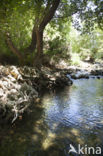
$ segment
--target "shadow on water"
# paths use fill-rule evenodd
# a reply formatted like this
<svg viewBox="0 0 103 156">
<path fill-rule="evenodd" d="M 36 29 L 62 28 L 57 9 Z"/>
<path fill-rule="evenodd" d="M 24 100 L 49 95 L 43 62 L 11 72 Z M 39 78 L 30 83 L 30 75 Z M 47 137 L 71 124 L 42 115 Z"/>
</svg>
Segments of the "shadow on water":
<svg viewBox="0 0 103 156">
<path fill-rule="evenodd" d="M 55 141 L 56 135 L 52 133 L 48 130 L 48 127 L 43 119 L 43 111 L 44 109 L 42 107 L 34 106 L 33 111 L 28 115 L 27 113 L 27 116 L 24 116 L 23 120 L 20 121 L 16 123 L 16 125 L 14 124 L 12 128 L 8 127 L 5 126 L 5 127 L 0 128 L 0 138 L 2 139 L 0 143 L 0 156 L 12 156 L 10 155 L 17 156 L 49 156 L 47 155 L 54 156 L 64 155 L 62 150 L 59 146 Z"/>
<path fill-rule="evenodd" d="M 25 115 L 23 119 L 16 123 L 12 128 L 6 127 L 0 127 L 0 136 L 1 140 L 0 145 L 0 156 L 12 156 L 10 155 L 17 156 L 72 156 L 72 155 L 76 156 L 78 154 L 68 154 L 69 149 L 71 144 L 77 149 L 79 144 L 83 146 L 87 145 L 95 147 L 99 146 L 103 146 L 103 80 L 94 80 L 90 79 L 90 80 L 75 80 L 73 86 L 64 88 L 66 89 L 56 91 L 55 93 L 45 93 L 41 100 L 40 104 L 32 106 L 32 113 Z"/>
</svg>

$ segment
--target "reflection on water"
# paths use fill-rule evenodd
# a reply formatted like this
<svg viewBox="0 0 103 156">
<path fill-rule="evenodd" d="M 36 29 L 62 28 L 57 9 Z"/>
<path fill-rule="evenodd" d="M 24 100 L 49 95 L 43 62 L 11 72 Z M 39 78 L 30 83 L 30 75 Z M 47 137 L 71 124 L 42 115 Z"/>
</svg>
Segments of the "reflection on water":
<svg viewBox="0 0 103 156">
<path fill-rule="evenodd" d="M 73 144 L 76 148 L 78 144 L 91 146 L 95 147 L 98 146 L 103 147 L 103 79 L 97 80 L 99 79 L 91 79 L 87 80 L 83 80 L 75 80 L 73 85 L 62 90 L 63 91 L 58 91 L 54 93 L 48 94 L 50 93 L 44 95 L 41 102 L 39 106 L 34 106 L 33 110 L 31 114 L 26 116 L 23 120 L 11 129 L 1 129 L 2 136 L 0 135 L 2 139 L 0 149 L 0 156 L 37 156 L 42 155 L 47 156 L 45 155 L 52 156 L 69 156 L 68 152 L 70 144 Z"/>
</svg>

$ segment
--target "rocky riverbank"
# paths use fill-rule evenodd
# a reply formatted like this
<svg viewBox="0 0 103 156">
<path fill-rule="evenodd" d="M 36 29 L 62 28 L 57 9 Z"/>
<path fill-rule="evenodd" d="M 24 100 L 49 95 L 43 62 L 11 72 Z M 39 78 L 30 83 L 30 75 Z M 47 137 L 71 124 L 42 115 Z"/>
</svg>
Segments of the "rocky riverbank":
<svg viewBox="0 0 103 156">
<path fill-rule="evenodd" d="M 86 78 L 84 79 L 95 78 L 99 78 L 97 79 L 103 78 L 103 70 L 96 70 L 98 69 L 89 71 L 88 70 L 84 70 L 77 68 L 75 69 L 67 70 L 67 76 L 71 79 L 79 79 Z"/>
<path fill-rule="evenodd" d="M 103 64 L 99 63 L 94 63 L 94 64 L 83 62 L 82 63 L 80 67 L 80 65 L 78 66 L 63 66 L 65 67 L 61 69 L 64 70 L 66 74 L 67 74 L 70 79 L 78 79 L 87 78 L 85 79 L 93 78 L 97 78 L 99 79 L 103 77 Z"/>
<path fill-rule="evenodd" d="M 17 118 L 21 116 L 24 112 L 28 111 L 28 110 L 31 105 L 35 105 L 37 100 L 40 96 L 40 93 L 45 90 L 53 90 L 59 87 L 61 88 L 62 87 L 73 84 L 72 83 L 72 82 L 66 75 L 62 70 L 52 70 L 49 68 L 44 67 L 39 70 L 35 68 L 29 67 L 23 66 L 25 67 L 7 66 L 0 66 L 0 123 L 5 122 L 3 121 L 8 121 L 12 123 L 16 121 Z"/>
<path fill-rule="evenodd" d="M 71 65 L 73 66 L 67 65 L 69 64 L 63 61 L 61 62 L 59 63 L 61 64 L 58 64 L 55 66 L 65 72 L 65 74 L 67 74 L 69 78 L 73 79 L 77 79 L 88 78 L 86 79 L 91 78 L 97 78 L 99 79 L 103 77 L 103 61 L 101 62 L 93 62 L 95 63 L 85 62 L 81 61 L 79 65 Z"/>
<path fill-rule="evenodd" d="M 4 122 L 5 121 L 9 121 L 12 123 L 16 121 L 24 112 L 28 112 L 29 109 L 31 105 L 35 105 L 40 97 L 41 93 L 47 90 L 52 91 L 58 88 L 62 88 L 66 86 L 68 86 L 72 84 L 73 79 L 90 78 L 96 78 L 100 79 L 103 75 L 103 67 L 99 67 L 91 68 L 89 67 L 84 69 L 84 68 L 72 66 L 70 67 L 61 69 L 57 68 L 51 69 L 46 67 L 42 67 L 41 70 L 36 69 L 36 68 L 24 66 L 25 67 L 9 66 L 0 66 L 0 123 Z"/>
</svg>

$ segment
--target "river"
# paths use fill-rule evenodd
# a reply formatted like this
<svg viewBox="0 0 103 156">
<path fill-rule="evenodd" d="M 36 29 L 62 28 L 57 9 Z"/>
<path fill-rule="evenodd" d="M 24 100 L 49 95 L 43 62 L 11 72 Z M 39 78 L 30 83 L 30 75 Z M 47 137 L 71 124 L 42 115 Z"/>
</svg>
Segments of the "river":
<svg viewBox="0 0 103 156">
<path fill-rule="evenodd" d="M 96 150 L 96 147 L 100 147 L 102 151 L 101 156 L 103 155 L 103 97 L 103 79 L 95 79 L 91 78 L 89 79 L 75 80 L 72 86 L 53 92 L 49 93 L 45 93 L 42 97 L 41 102 L 37 105 L 33 104 L 32 110 L 29 114 L 25 115 L 23 119 L 18 123 L 13 125 L 12 128 L 8 128 L 8 129 L 4 127 L 0 128 L 1 132 L 0 134 L 2 139 L 0 143 L 0 156 L 58 156 L 63 156 L 78 155 L 76 154 L 69 154 L 70 144 L 74 146 L 77 151 L 78 145 L 79 144 L 84 147 L 94 147 Z M 87 155 L 89 154 L 84 154 Z"/>
</svg>

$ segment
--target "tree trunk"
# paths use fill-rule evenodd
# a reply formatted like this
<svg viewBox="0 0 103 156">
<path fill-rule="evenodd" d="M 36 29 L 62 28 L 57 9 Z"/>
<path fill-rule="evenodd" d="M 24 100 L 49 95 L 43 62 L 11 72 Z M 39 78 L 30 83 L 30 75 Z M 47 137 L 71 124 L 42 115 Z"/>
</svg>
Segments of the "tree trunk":
<svg viewBox="0 0 103 156">
<path fill-rule="evenodd" d="M 43 31 L 39 31 L 37 27 L 36 33 L 37 45 L 37 52 L 34 59 L 34 65 L 38 66 L 38 65 L 42 64 L 43 52 Z"/>
<path fill-rule="evenodd" d="M 6 41 L 8 46 L 14 54 L 18 57 L 19 61 L 19 62 L 23 64 L 24 62 L 24 58 L 22 54 L 20 52 L 14 45 L 9 35 L 10 34 L 6 34 Z"/>
<path fill-rule="evenodd" d="M 42 20 L 42 21 L 36 30 L 36 37 L 37 41 L 36 39 L 37 43 L 37 53 L 34 60 L 34 65 L 39 64 L 41 63 L 42 65 L 43 55 L 43 33 L 46 26 L 51 20 L 52 19 L 54 15 L 56 10 L 57 10 L 58 6 L 59 6 L 60 0 L 53 0 L 52 5 L 47 12 Z"/>
<path fill-rule="evenodd" d="M 48 10 L 41 23 L 39 28 L 41 29 L 39 30 L 44 30 L 47 24 L 50 22 L 54 15 L 59 5 L 60 1 L 61 0 L 53 0 L 51 8 Z"/>
<path fill-rule="evenodd" d="M 37 43 L 37 54 L 38 56 L 42 56 L 43 54 L 43 31 L 36 30 L 38 31 L 36 31 Z"/>
<path fill-rule="evenodd" d="M 29 52 L 32 53 L 36 48 L 37 41 L 36 34 L 36 30 L 35 25 L 34 25 L 32 33 L 32 37 L 30 45 L 24 50 L 27 54 Z"/>
</svg>

